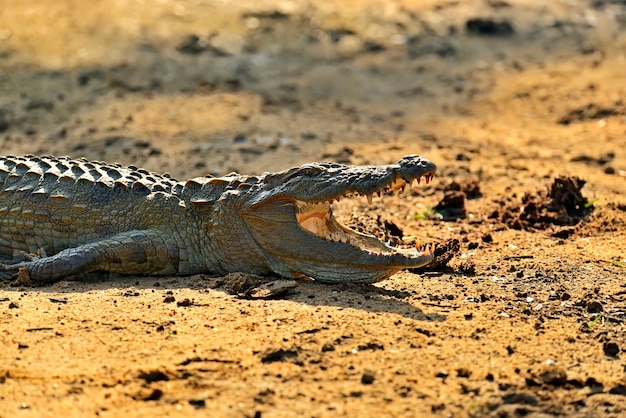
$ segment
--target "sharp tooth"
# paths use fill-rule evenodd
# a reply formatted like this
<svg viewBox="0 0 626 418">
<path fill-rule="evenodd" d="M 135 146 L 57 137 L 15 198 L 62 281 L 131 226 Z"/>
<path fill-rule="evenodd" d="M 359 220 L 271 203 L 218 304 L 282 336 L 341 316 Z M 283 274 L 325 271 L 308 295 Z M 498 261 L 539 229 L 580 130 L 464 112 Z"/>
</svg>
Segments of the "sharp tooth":
<svg viewBox="0 0 626 418">
<path fill-rule="evenodd" d="M 366 195 L 368 203 L 369 204 L 371 205 L 373 201 L 373 195 L 371 194 L 367 194 L 369 195 Z"/>
<path fill-rule="evenodd" d="M 405 186 L 404 185 L 400 187 L 400 191 L 402 194 L 405 190 Z"/>
<path fill-rule="evenodd" d="M 421 176 L 417 178 L 417 184 L 419 185 L 421 182 Z"/>
</svg>

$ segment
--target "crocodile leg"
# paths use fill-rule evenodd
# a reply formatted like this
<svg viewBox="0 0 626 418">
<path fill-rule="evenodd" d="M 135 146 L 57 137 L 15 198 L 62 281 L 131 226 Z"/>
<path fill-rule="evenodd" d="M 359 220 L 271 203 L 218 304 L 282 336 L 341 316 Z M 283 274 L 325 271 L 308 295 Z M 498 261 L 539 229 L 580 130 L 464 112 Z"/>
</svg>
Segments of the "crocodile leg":
<svg viewBox="0 0 626 418">
<path fill-rule="evenodd" d="M 33 284 L 53 283 L 67 276 L 96 271 L 104 271 L 128 274 L 176 274 L 178 270 L 179 256 L 178 247 L 174 241 L 165 239 L 155 231 L 148 231 L 134 230 L 64 250 L 52 256 L 9 265 L 0 265 L 0 271 L 5 270 L 12 277 L 16 277 L 20 269 L 26 269 L 29 281 Z"/>
</svg>

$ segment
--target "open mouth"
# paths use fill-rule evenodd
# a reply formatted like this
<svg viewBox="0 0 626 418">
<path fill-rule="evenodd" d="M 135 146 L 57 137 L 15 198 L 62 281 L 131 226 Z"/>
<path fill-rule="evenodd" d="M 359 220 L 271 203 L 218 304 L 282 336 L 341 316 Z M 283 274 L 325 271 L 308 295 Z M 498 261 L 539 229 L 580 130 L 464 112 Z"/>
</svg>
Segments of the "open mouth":
<svg viewBox="0 0 626 418">
<path fill-rule="evenodd" d="M 396 246 L 390 246 L 375 236 L 358 232 L 340 223 L 332 213 L 332 203 L 346 197 L 351 198 L 358 197 L 365 198 L 370 205 L 375 197 L 379 197 L 383 194 L 403 192 L 409 184 L 403 178 L 397 178 L 393 181 L 376 192 L 365 194 L 356 191 L 347 193 L 328 201 L 318 202 L 312 202 L 296 201 L 297 211 L 296 217 L 301 227 L 314 236 L 328 242 L 340 243 L 351 246 L 369 256 L 377 258 L 382 266 L 388 263 L 393 265 L 410 266 L 427 264 L 434 256 L 434 244 L 409 246 L 404 245 Z M 428 173 L 423 176 L 427 185 L 430 181 L 434 174 Z M 417 178 L 410 182 L 419 183 L 421 178 Z"/>
</svg>

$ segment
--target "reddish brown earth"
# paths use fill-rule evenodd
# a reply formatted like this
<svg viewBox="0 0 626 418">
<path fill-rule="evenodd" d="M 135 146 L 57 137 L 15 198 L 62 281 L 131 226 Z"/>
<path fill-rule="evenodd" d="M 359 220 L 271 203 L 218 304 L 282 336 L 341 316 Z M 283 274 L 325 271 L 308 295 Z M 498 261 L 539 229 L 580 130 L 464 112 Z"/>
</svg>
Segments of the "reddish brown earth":
<svg viewBox="0 0 626 418">
<path fill-rule="evenodd" d="M 439 164 L 438 174 L 430 185 L 373 202 L 343 200 L 336 209 L 346 223 L 380 233 L 397 242 L 434 242 L 447 251 L 431 271 L 400 273 L 374 286 L 326 285 L 304 280 L 284 294 L 264 300 L 250 277 L 115 277 L 102 274 L 35 289 L 0 285 L 0 417 L 79 416 L 172 416 L 195 415 L 252 417 L 339 416 L 582 416 L 625 416 L 626 410 L 626 3 L 617 0 L 541 1 L 255 1 L 22 1 L 0 0 L 0 144 L 3 154 L 55 154 L 132 164 L 181 178 L 234 171 L 253 174 L 322 159 L 355 164 L 387 164 L 408 153 L 424 155 Z"/>
</svg>

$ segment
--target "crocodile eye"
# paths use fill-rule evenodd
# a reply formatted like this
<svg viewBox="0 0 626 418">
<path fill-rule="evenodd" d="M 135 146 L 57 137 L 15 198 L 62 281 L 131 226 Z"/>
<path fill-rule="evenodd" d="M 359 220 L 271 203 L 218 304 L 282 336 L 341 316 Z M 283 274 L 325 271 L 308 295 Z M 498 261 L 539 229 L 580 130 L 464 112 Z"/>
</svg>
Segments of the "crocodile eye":
<svg viewBox="0 0 626 418">
<path fill-rule="evenodd" d="M 298 174 L 302 175 L 309 176 L 309 177 L 319 175 L 322 170 L 320 169 L 322 168 L 312 165 L 305 165 L 301 167 L 300 167 L 298 171 Z"/>
</svg>

